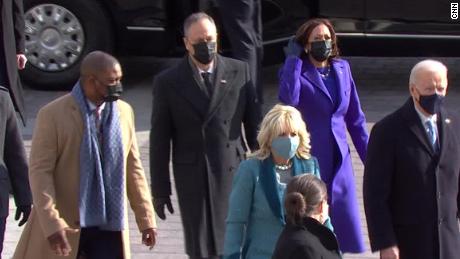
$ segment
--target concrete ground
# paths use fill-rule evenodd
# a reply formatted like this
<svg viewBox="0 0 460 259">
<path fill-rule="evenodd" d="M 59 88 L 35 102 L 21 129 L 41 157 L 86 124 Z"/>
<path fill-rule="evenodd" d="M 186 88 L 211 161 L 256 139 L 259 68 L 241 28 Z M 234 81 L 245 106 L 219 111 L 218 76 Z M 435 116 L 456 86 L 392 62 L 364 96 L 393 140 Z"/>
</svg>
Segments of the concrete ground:
<svg viewBox="0 0 460 259">
<path fill-rule="evenodd" d="M 347 58 L 350 62 L 364 112 L 370 129 L 374 123 L 402 105 L 408 97 L 408 78 L 411 67 L 422 58 L 380 58 L 354 57 Z M 137 133 L 143 164 L 148 177 L 149 174 L 148 148 L 149 150 L 148 133 L 150 126 L 152 75 L 165 66 L 146 59 L 123 60 L 127 78 L 124 83 L 126 91 L 124 97 L 135 108 Z M 173 205 L 176 211 L 174 215 L 169 215 L 166 221 L 158 220 L 159 235 L 156 247 L 151 251 L 141 245 L 141 237 L 136 227 L 132 213 L 130 211 L 130 229 L 132 254 L 134 259 L 152 258 L 163 259 L 185 259 L 182 227 L 176 198 L 173 196 Z M 23 131 L 27 153 L 30 149 L 30 140 L 32 135 L 36 114 L 39 108 L 51 100 L 66 93 L 39 91 L 26 88 L 27 124 Z M 449 89 L 447 104 L 451 109 L 460 112 L 460 58 L 441 58 L 449 68 Z M 15 207 L 12 199 L 10 199 L 10 215 L 8 219 L 3 254 L 3 258 L 11 258 L 22 230 L 13 219 Z M 273 66 L 264 69 L 265 98 L 266 102 L 263 109 L 266 111 L 277 102 L 277 70 L 279 66 Z M 361 209 L 361 221 L 365 240 L 368 241 L 366 225 L 362 203 L 362 186 L 363 166 L 352 144 L 351 145 L 357 193 Z M 372 254 L 369 250 L 365 253 L 356 255 L 345 255 L 345 258 L 359 258 L 363 259 L 378 258 L 378 254 Z"/>
</svg>

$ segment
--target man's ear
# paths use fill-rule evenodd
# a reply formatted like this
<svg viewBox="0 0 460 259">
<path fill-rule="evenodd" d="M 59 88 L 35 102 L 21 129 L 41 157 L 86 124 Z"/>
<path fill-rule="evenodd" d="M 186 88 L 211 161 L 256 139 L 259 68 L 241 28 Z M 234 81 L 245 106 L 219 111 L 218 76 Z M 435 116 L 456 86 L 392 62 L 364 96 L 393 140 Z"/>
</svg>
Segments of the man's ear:
<svg viewBox="0 0 460 259">
<path fill-rule="evenodd" d="M 410 93 L 412 97 L 416 100 L 418 100 L 418 98 L 419 97 L 416 97 L 420 95 L 416 89 L 416 85 L 412 83 L 409 86 Z"/>
<path fill-rule="evenodd" d="M 184 36 L 183 39 L 184 45 L 188 52 L 190 52 L 191 45 L 188 39 Z"/>
</svg>

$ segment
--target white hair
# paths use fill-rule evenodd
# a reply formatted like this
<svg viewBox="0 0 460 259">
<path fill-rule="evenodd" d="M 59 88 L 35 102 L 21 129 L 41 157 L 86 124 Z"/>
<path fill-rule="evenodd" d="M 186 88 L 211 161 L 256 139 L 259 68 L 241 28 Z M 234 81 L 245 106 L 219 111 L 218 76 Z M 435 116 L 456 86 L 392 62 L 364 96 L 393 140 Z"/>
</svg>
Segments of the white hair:
<svg viewBox="0 0 460 259">
<path fill-rule="evenodd" d="M 426 59 L 417 63 L 412 69 L 410 74 L 409 83 L 411 85 L 416 84 L 418 74 L 422 71 L 434 71 L 442 73 L 447 75 L 447 68 L 444 64 L 439 61 L 430 59 Z"/>
</svg>

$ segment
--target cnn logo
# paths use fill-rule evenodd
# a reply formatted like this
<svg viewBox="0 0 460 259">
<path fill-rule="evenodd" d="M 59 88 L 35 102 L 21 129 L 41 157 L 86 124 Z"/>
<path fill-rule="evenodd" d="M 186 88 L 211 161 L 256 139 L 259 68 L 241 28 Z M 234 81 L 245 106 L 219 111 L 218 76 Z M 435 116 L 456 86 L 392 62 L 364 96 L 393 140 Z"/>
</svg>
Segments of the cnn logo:
<svg viewBox="0 0 460 259">
<path fill-rule="evenodd" d="M 451 19 L 453 20 L 457 20 L 458 18 L 458 3 L 451 3 Z"/>
</svg>

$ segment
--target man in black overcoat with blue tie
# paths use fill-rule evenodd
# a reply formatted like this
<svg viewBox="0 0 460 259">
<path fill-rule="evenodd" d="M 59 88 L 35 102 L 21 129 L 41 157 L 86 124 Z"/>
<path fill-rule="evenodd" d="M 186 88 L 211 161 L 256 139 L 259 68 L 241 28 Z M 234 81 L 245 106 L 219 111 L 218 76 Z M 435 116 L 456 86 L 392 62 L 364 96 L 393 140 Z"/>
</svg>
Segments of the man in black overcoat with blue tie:
<svg viewBox="0 0 460 259">
<path fill-rule="evenodd" d="M 184 230 L 186 253 L 192 258 L 218 258 L 222 255 L 229 194 L 231 190 L 232 180 L 239 163 L 245 156 L 246 150 L 242 135 L 243 127 L 248 146 L 252 150 L 257 148 L 256 134 L 261 119 L 260 106 L 256 98 L 247 64 L 237 60 L 223 57 L 217 54 L 217 33 L 213 19 L 204 13 L 196 13 L 189 16 L 184 23 L 184 41 L 188 54 L 175 66 L 159 74 L 155 79 L 153 93 L 153 107 L 150 137 L 150 168 L 155 210 L 160 218 L 165 219 L 164 208 L 173 211 L 170 199 L 171 191 L 169 163 L 171 147 L 174 177 Z"/>
<path fill-rule="evenodd" d="M 447 111 L 442 102 L 447 92 L 447 69 L 442 63 L 432 60 L 424 60 L 415 65 L 410 74 L 410 90 L 411 98 L 399 109 L 375 124 L 371 132 L 365 164 L 363 194 L 370 241 L 372 251 L 380 251 L 381 258 L 420 259 L 458 259 L 460 255 L 460 237 L 458 221 L 460 204 L 459 194 L 460 172 L 460 121 L 457 116 Z"/>
</svg>

